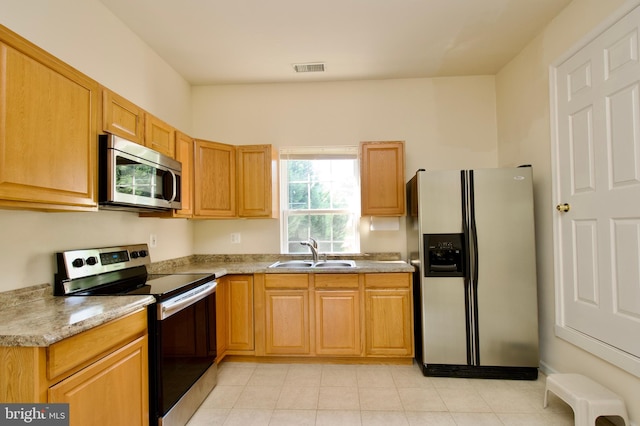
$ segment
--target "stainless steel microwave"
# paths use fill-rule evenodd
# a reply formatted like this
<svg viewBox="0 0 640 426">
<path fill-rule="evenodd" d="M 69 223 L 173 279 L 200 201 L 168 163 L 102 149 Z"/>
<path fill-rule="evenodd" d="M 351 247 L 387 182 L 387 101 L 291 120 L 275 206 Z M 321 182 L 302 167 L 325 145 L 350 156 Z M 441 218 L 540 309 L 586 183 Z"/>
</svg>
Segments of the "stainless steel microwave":
<svg viewBox="0 0 640 426">
<path fill-rule="evenodd" d="M 101 209 L 111 209 L 135 211 L 162 210 L 181 209 L 181 163 L 156 151 L 114 135 L 99 135 L 99 204 Z"/>
</svg>

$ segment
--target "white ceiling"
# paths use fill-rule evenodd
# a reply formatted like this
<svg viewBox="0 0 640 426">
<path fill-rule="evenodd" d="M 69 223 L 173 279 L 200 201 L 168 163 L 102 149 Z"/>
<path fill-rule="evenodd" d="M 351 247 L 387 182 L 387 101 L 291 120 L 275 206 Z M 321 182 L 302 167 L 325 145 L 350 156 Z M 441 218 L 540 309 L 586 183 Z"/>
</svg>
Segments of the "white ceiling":
<svg viewBox="0 0 640 426">
<path fill-rule="evenodd" d="M 99 0 L 187 80 L 194 85 L 249 83 L 326 81 L 472 75 L 493 75 L 510 60 L 572 0 L 241 0 Z M 295 74 L 292 63 L 325 62 L 325 73 Z"/>
</svg>

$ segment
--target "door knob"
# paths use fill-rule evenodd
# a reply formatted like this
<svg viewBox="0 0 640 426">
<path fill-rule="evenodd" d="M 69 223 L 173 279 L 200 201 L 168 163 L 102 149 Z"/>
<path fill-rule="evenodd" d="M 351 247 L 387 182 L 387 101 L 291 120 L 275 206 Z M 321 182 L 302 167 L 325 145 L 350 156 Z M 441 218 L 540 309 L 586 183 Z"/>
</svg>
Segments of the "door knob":
<svg viewBox="0 0 640 426">
<path fill-rule="evenodd" d="M 556 207 L 556 209 L 560 212 L 568 212 L 570 209 L 570 205 L 566 203 L 562 204 L 558 204 Z"/>
</svg>

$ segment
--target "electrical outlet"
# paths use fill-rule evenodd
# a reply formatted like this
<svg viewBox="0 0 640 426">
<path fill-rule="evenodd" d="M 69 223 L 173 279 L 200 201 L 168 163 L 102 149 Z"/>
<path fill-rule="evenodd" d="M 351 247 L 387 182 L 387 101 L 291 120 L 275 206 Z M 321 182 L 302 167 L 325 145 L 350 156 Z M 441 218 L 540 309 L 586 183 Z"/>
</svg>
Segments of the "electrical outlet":
<svg viewBox="0 0 640 426">
<path fill-rule="evenodd" d="M 157 238 L 156 234 L 150 234 L 149 239 L 149 246 L 152 247 L 156 247 L 157 245 Z"/>
<path fill-rule="evenodd" d="M 231 233 L 231 243 L 237 244 L 241 243 L 241 234 L 239 233 Z"/>
</svg>

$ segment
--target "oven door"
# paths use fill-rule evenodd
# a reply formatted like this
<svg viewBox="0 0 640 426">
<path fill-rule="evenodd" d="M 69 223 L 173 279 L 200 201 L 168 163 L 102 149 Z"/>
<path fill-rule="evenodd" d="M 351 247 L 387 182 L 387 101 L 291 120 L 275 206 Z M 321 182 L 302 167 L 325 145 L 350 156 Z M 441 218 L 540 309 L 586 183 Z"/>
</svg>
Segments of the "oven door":
<svg viewBox="0 0 640 426">
<path fill-rule="evenodd" d="M 100 152 L 100 203 L 103 208 L 110 207 L 153 209 L 164 210 L 181 208 L 181 164 L 153 150 L 111 135 L 101 135 Z"/>
<path fill-rule="evenodd" d="M 216 354 L 215 297 L 216 282 L 212 281 L 195 288 L 191 292 L 177 296 L 157 304 L 155 323 L 155 349 L 151 352 L 152 362 L 152 396 L 155 400 L 156 418 L 164 418 L 181 399 L 186 399 L 193 386 L 199 392 L 203 386 L 194 386 L 208 371 L 215 363 Z M 204 399 L 211 389 L 209 388 L 200 396 L 191 395 L 187 398 Z M 194 413 L 189 413 L 187 419 Z"/>
</svg>

